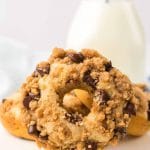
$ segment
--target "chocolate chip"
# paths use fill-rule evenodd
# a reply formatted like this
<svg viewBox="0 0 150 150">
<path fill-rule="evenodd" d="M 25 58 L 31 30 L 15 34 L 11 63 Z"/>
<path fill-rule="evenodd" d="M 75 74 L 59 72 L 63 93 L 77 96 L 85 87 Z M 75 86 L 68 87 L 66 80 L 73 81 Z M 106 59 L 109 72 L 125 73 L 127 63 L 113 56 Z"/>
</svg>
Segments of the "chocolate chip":
<svg viewBox="0 0 150 150">
<path fill-rule="evenodd" d="M 23 101 L 23 104 L 25 108 L 29 109 L 29 105 L 32 100 L 33 100 L 32 97 L 28 96 L 26 96 Z"/>
<path fill-rule="evenodd" d="M 41 95 L 35 95 L 32 93 L 30 93 L 24 98 L 23 103 L 24 107 L 28 109 L 29 109 L 29 105 L 32 100 L 39 100 L 40 96 Z"/>
<path fill-rule="evenodd" d="M 4 102 L 8 99 L 2 99 L 2 103 L 6 103 Z"/>
<path fill-rule="evenodd" d="M 88 70 L 84 73 L 83 78 L 83 82 L 85 82 L 94 89 L 96 89 L 97 80 L 93 79 L 90 74 L 91 72 L 92 71 Z"/>
<path fill-rule="evenodd" d="M 39 131 L 37 130 L 36 125 L 30 125 L 28 128 L 28 133 L 31 134 L 39 136 L 37 135 L 39 135 Z"/>
<path fill-rule="evenodd" d="M 110 101 L 110 96 L 109 95 L 105 90 L 101 89 L 97 91 L 97 92 L 99 98 L 100 104 L 105 105 L 106 104 L 109 99 Z"/>
<path fill-rule="evenodd" d="M 108 128 L 108 126 L 106 121 L 105 119 L 102 123 L 102 125 L 105 129 L 106 131 Z"/>
<path fill-rule="evenodd" d="M 150 102 L 149 100 L 148 107 L 148 111 L 147 113 L 148 117 L 149 122 L 150 120 Z"/>
<path fill-rule="evenodd" d="M 114 129 L 114 132 L 116 136 L 120 139 L 122 139 L 126 136 L 127 132 L 126 133 L 126 128 L 122 127 L 116 127 L 118 128 Z"/>
<path fill-rule="evenodd" d="M 126 134 L 126 128 L 122 127 L 118 127 L 115 129 L 114 130 L 115 133 Z"/>
<path fill-rule="evenodd" d="M 146 113 L 148 113 L 148 121 L 150 121 L 150 110 Z"/>
<path fill-rule="evenodd" d="M 82 120 L 82 119 L 79 115 L 71 113 L 66 113 L 65 115 L 65 119 L 71 123 L 76 124 L 77 122 L 81 122 Z"/>
<path fill-rule="evenodd" d="M 71 60 L 72 61 L 76 63 L 78 63 L 83 62 L 84 58 L 83 54 L 81 53 L 71 53 L 69 54 L 68 55 L 68 56 Z"/>
<path fill-rule="evenodd" d="M 48 135 L 44 136 L 41 136 L 40 134 L 39 138 L 41 138 L 43 140 L 48 140 Z"/>
<path fill-rule="evenodd" d="M 150 112 L 150 100 L 148 103 L 148 108 Z"/>
<path fill-rule="evenodd" d="M 93 141 L 89 141 L 89 140 L 85 142 L 85 150 L 97 150 L 98 146 L 97 147 L 97 142 Z"/>
<path fill-rule="evenodd" d="M 136 115 L 136 111 L 135 106 L 133 103 L 130 102 L 129 101 L 123 111 L 125 115 L 126 114 L 129 114 L 129 116 L 134 115 L 135 116 Z"/>
<path fill-rule="evenodd" d="M 111 61 L 106 64 L 105 65 L 105 70 L 109 72 L 113 67 L 112 66 L 112 62 Z"/>
<path fill-rule="evenodd" d="M 36 71 L 34 71 L 34 76 L 37 77 L 39 73 L 42 77 L 46 74 L 49 74 L 50 70 L 50 65 L 49 64 L 45 66 L 42 66 L 44 67 L 38 66 L 36 67 Z"/>
</svg>

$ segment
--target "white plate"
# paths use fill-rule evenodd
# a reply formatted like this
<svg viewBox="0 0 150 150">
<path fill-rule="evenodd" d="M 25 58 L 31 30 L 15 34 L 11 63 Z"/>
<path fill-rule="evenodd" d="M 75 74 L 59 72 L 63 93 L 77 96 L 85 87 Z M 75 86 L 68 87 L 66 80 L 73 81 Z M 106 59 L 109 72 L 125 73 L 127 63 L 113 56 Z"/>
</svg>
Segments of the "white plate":
<svg viewBox="0 0 150 150">
<path fill-rule="evenodd" d="M 6 132 L 2 126 L 0 124 L 0 150 L 31 150 L 38 150 L 38 149 L 35 143 L 33 142 L 20 139 L 14 137 Z M 143 137 L 137 138 L 128 139 L 119 144 L 118 146 L 112 147 L 107 148 L 107 150 L 150 150 L 150 132 Z"/>
<path fill-rule="evenodd" d="M 30 141 L 27 141 L 22 139 L 16 138 L 5 131 L 5 130 L 0 124 L 0 150 L 38 150 L 38 149 L 35 143 Z"/>
</svg>

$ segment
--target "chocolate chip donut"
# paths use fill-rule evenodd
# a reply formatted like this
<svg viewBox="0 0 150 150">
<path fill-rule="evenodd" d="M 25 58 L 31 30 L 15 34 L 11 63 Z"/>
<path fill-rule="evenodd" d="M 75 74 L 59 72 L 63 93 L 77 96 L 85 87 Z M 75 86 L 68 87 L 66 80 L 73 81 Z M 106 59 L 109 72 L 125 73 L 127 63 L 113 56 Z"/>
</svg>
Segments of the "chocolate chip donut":
<svg viewBox="0 0 150 150">
<path fill-rule="evenodd" d="M 139 101 L 142 99 L 135 95 L 135 90 L 134 86 L 127 77 L 114 67 L 113 67 L 111 62 L 94 50 L 83 49 L 78 53 L 72 50 L 66 50 L 55 48 L 52 54 L 48 60 L 39 64 L 33 73 L 22 86 L 19 92 L 21 95 L 19 102 L 19 106 L 22 110 L 23 123 L 28 134 L 35 140 L 39 146 L 49 150 L 61 149 L 66 150 L 94 150 L 101 149 L 111 143 L 116 143 L 127 134 L 127 129 L 132 118 L 137 115 L 137 111 L 139 110 L 141 102 Z M 144 108 L 143 112 L 147 111 L 147 107 L 142 107 Z"/>
</svg>

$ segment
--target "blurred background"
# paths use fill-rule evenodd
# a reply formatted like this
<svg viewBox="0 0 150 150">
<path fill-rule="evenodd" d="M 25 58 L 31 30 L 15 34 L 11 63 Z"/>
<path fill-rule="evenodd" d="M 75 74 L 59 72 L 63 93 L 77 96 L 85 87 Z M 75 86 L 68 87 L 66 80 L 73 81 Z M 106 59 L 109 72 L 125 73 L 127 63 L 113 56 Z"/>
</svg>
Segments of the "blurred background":
<svg viewBox="0 0 150 150">
<path fill-rule="evenodd" d="M 9 93 L 17 89 L 20 83 L 24 80 L 25 76 L 29 73 L 35 68 L 35 64 L 39 61 L 48 57 L 51 49 L 56 46 L 59 47 L 66 47 L 66 41 L 70 26 L 76 11 L 80 4 L 82 0 L 0 0 L 0 92 L 0 98 L 5 97 Z M 149 74 L 150 48 L 150 21 L 149 17 L 150 11 L 150 1 L 146 0 L 134 0 L 134 3 L 141 20 L 145 32 L 146 46 L 146 55 L 147 59 L 145 59 L 146 63 L 145 67 L 146 69 L 146 77 L 148 78 Z"/>
</svg>

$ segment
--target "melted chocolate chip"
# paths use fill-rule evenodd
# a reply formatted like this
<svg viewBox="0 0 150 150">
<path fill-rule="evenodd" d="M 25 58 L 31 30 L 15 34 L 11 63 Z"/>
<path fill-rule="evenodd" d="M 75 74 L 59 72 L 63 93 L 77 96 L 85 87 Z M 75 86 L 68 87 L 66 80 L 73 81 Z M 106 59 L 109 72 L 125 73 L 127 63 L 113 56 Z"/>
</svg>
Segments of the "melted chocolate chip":
<svg viewBox="0 0 150 150">
<path fill-rule="evenodd" d="M 39 100 L 40 96 L 41 95 L 35 95 L 32 93 L 30 93 L 24 98 L 23 103 L 24 107 L 28 109 L 29 109 L 29 105 L 32 100 Z"/>
<path fill-rule="evenodd" d="M 44 136 L 41 136 L 40 134 L 39 138 L 43 140 L 48 140 L 48 135 Z"/>
<path fill-rule="evenodd" d="M 133 103 L 130 102 L 129 101 L 123 111 L 125 115 L 126 114 L 129 114 L 129 116 L 134 115 L 135 116 L 136 115 L 136 111 L 135 106 Z"/>
<path fill-rule="evenodd" d="M 150 110 L 146 113 L 148 113 L 148 121 L 150 121 Z"/>
<path fill-rule="evenodd" d="M 72 61 L 76 63 L 78 63 L 83 62 L 84 58 L 83 54 L 81 53 L 71 53 L 69 54 L 68 55 L 68 56 L 71 60 Z"/>
<path fill-rule="evenodd" d="M 114 130 L 115 133 L 126 134 L 126 128 L 122 127 L 118 127 L 115 129 Z"/>
<path fill-rule="evenodd" d="M 6 103 L 4 102 L 8 99 L 2 99 L 2 103 Z"/>
<path fill-rule="evenodd" d="M 148 107 L 148 113 L 147 111 L 148 117 L 149 122 L 150 120 L 150 102 L 149 100 Z"/>
<path fill-rule="evenodd" d="M 32 97 L 28 96 L 26 96 L 23 101 L 23 104 L 25 108 L 29 109 L 29 105 L 32 100 L 33 100 Z"/>
<path fill-rule="evenodd" d="M 116 127 L 118 128 L 114 129 L 114 132 L 116 136 L 120 139 L 122 139 L 126 136 L 127 132 L 126 133 L 126 128 L 122 127 Z"/>
<path fill-rule="evenodd" d="M 97 142 L 93 141 L 86 141 L 85 144 L 85 150 L 97 150 L 98 146 L 97 147 Z"/>
<path fill-rule="evenodd" d="M 38 66 L 36 67 L 36 71 L 34 71 L 34 76 L 37 77 L 39 73 L 42 77 L 46 74 L 49 74 L 50 70 L 50 65 L 47 65 L 43 67 Z"/>
<path fill-rule="evenodd" d="M 112 62 L 111 61 L 106 64 L 105 65 L 105 70 L 109 72 L 113 67 L 112 66 Z"/>
<path fill-rule="evenodd" d="M 28 128 L 28 133 L 31 134 L 38 136 L 39 135 L 39 131 L 37 130 L 36 125 L 30 125 Z"/>
<path fill-rule="evenodd" d="M 150 112 L 150 100 L 148 103 L 148 108 Z"/>
<path fill-rule="evenodd" d="M 102 123 L 102 125 L 105 129 L 106 131 L 108 128 L 108 126 L 106 121 L 105 119 Z"/>
<path fill-rule="evenodd" d="M 108 101 L 110 100 L 110 96 L 109 95 L 105 90 L 101 89 L 102 90 L 98 90 L 98 93 L 100 104 L 105 105 L 107 102 Z"/>
<path fill-rule="evenodd" d="M 94 89 L 96 89 L 97 80 L 93 79 L 90 74 L 92 72 L 89 70 L 87 70 L 84 74 L 83 78 L 83 82 L 85 82 Z"/>
<path fill-rule="evenodd" d="M 80 122 L 82 121 L 82 119 L 79 115 L 71 113 L 66 113 L 65 116 L 66 120 L 73 124 L 77 124 L 75 123 Z"/>
</svg>

